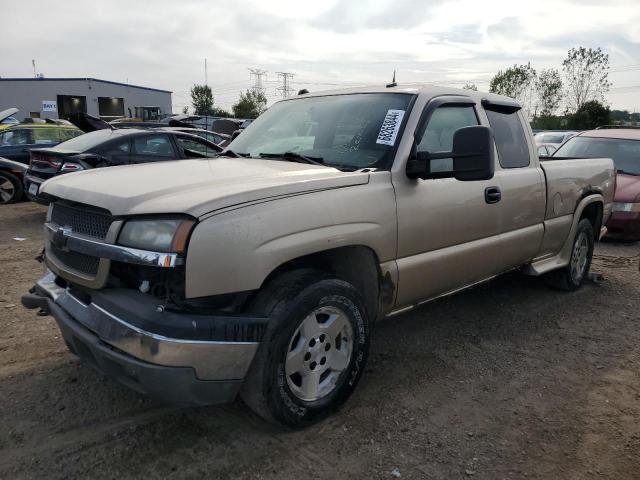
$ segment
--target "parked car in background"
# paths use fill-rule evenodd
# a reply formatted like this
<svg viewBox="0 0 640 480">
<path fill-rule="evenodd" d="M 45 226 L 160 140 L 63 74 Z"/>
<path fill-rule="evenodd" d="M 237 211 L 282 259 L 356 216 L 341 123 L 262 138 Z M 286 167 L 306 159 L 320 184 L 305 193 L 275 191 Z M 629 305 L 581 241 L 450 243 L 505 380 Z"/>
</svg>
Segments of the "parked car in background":
<svg viewBox="0 0 640 480">
<path fill-rule="evenodd" d="M 13 203 L 22 199 L 24 195 L 23 188 L 23 178 L 27 168 L 25 164 L 4 158 L 0 158 L 0 204 L 4 204 Z"/>
<path fill-rule="evenodd" d="M 117 129 L 107 128 L 90 132 L 51 148 L 39 148 L 31 151 L 30 165 L 24 179 L 24 186 L 28 198 L 46 205 L 49 200 L 39 194 L 39 187 L 44 181 L 55 176 L 95 168 L 180 159 L 215 157 L 223 148 L 199 136 L 181 132 L 150 129 Z"/>
<path fill-rule="evenodd" d="M 550 144 L 555 146 L 556 148 L 570 138 L 574 136 L 580 132 L 572 131 L 544 131 L 537 133 L 534 137 L 536 144 Z"/>
<path fill-rule="evenodd" d="M 608 229 L 607 236 L 623 240 L 640 240 L 640 129 L 626 128 L 618 128 L 612 129 L 605 128 L 583 132 L 570 139 L 557 150 L 553 156 L 558 158 L 573 157 L 608 157 L 613 159 L 617 171 L 613 213 L 606 225 Z"/>
<path fill-rule="evenodd" d="M 13 115 L 19 111 L 17 108 L 11 108 L 0 112 L 0 130 L 17 124 L 20 122 Z"/>
<path fill-rule="evenodd" d="M 538 143 L 537 148 L 538 155 L 542 157 L 546 157 L 550 156 L 556 151 L 557 147 L 556 145 L 552 144 L 539 144 Z"/>
<path fill-rule="evenodd" d="M 177 127 L 161 127 L 156 130 L 170 131 L 181 132 L 196 135 L 220 146 L 224 147 L 229 143 L 230 139 L 230 135 L 223 134 L 206 130 L 199 128 Z"/>
<path fill-rule="evenodd" d="M 27 164 L 29 160 L 29 152 L 31 149 L 38 148 L 45 146 L 53 146 L 82 134 L 83 132 L 69 122 L 53 120 L 35 119 L 41 121 L 37 122 L 20 123 L 10 125 L 0 131 L 0 157 L 6 158 Z M 7 117 L 6 112 L 17 111 L 17 109 L 9 109 L 2 113 Z"/>
<path fill-rule="evenodd" d="M 189 124 L 196 128 L 207 130 L 213 130 L 213 126 L 215 121 L 222 117 L 205 116 L 191 115 L 184 114 L 182 115 L 176 115 L 170 118 L 168 123 L 170 124 L 173 121 L 178 121 Z"/>
<path fill-rule="evenodd" d="M 152 128 L 161 129 L 169 131 L 174 130 L 197 135 L 223 147 L 230 143 L 231 135 L 217 132 L 197 126 L 197 124 L 192 124 L 188 121 L 193 118 L 204 118 L 184 115 L 174 115 L 157 122 L 128 121 L 127 119 L 120 119 L 109 123 L 112 127 L 119 128 Z"/>
</svg>

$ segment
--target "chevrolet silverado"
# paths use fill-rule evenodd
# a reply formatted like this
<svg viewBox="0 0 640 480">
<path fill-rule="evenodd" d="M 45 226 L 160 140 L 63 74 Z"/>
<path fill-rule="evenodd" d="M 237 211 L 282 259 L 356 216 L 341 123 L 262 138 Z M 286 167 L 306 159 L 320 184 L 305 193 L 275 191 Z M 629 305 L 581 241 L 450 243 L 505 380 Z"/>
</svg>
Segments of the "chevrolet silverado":
<svg viewBox="0 0 640 480">
<path fill-rule="evenodd" d="M 23 298 L 23 305 L 54 317 L 70 350 L 86 362 L 136 390 L 177 404 L 200 405 L 233 401 L 238 395 L 263 418 L 298 428 L 320 420 L 346 401 L 357 385 L 366 365 L 372 321 L 485 281 L 514 268 L 530 275 L 547 275 L 551 284 L 568 291 L 578 289 L 589 272 L 594 243 L 600 239 L 612 209 L 615 175 L 612 159 L 539 160 L 529 125 L 517 101 L 498 95 L 437 87 L 414 88 L 391 85 L 301 95 L 278 102 L 256 120 L 216 158 L 124 166 L 70 174 L 44 182 L 40 191 L 51 201 L 45 223 L 45 274 Z"/>
</svg>

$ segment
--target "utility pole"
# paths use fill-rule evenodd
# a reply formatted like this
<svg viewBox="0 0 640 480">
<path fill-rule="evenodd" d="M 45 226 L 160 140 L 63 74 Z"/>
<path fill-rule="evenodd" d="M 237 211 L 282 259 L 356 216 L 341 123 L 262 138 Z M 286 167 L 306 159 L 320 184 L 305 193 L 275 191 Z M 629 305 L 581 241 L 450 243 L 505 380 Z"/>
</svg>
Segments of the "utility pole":
<svg viewBox="0 0 640 480">
<path fill-rule="evenodd" d="M 250 79 L 254 81 L 252 88 L 251 86 L 251 91 L 255 93 L 259 93 L 263 95 L 265 94 L 265 88 L 263 85 L 263 77 L 266 77 L 267 71 L 258 69 L 249 68 L 250 75 Z"/>
<path fill-rule="evenodd" d="M 277 72 L 278 78 L 282 80 L 282 86 L 276 88 L 277 91 L 281 92 L 282 97 L 285 98 L 289 97 L 293 93 L 293 89 L 290 86 L 290 80 L 294 75 L 293 73 L 283 72 Z"/>
<path fill-rule="evenodd" d="M 32 59 L 33 73 L 35 79 L 37 77 L 36 68 L 35 59 Z"/>
<path fill-rule="evenodd" d="M 207 63 L 207 58 L 205 57 L 204 61 L 205 79 L 205 86 L 208 86 L 208 80 Z"/>
</svg>

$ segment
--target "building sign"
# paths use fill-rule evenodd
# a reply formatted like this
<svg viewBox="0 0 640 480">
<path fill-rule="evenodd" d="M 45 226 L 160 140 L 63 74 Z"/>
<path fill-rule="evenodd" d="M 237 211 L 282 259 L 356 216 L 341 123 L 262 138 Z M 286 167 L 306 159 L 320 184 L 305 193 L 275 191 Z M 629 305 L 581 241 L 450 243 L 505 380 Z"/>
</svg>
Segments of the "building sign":
<svg viewBox="0 0 640 480">
<path fill-rule="evenodd" d="M 57 112 L 57 103 L 58 102 L 54 101 L 43 100 L 42 103 L 42 111 L 45 112 Z"/>
</svg>

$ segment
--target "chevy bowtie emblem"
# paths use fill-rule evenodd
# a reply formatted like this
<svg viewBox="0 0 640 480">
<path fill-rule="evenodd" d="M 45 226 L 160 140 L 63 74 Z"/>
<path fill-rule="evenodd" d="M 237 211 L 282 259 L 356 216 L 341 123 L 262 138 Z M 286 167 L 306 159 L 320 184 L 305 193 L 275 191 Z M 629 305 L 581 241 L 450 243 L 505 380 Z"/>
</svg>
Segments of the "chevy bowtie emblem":
<svg viewBox="0 0 640 480">
<path fill-rule="evenodd" d="M 51 237 L 51 243 L 57 247 L 57 248 L 62 249 L 66 247 L 67 240 L 67 236 L 72 230 L 68 227 L 59 227 L 53 234 Z"/>
</svg>

